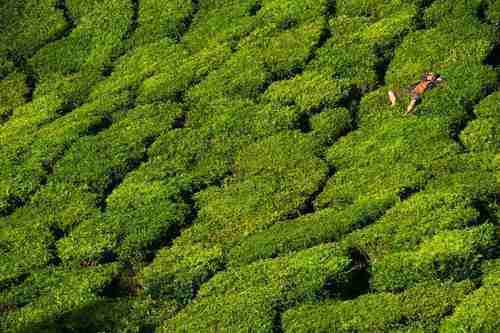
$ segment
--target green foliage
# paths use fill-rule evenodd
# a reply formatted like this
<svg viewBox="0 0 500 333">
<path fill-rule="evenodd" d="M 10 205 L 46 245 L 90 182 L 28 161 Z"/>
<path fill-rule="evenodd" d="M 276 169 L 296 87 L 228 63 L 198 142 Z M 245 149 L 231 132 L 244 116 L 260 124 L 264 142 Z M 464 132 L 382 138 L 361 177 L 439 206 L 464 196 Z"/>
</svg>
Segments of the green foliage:
<svg viewBox="0 0 500 333">
<path fill-rule="evenodd" d="M 478 19 L 477 15 L 484 1 L 479 0 L 462 0 L 451 2 L 444 0 L 437 0 L 432 3 L 429 8 L 425 10 L 424 20 L 427 26 L 434 26 L 437 24 L 442 24 L 450 20 L 466 18 L 469 20 L 476 20 Z"/>
<path fill-rule="evenodd" d="M 498 260 L 489 260 L 498 256 L 498 165 L 497 143 L 498 97 L 495 58 L 497 39 L 497 1 L 318 0 L 210 0 L 4 1 L 0 5 L 0 298 L 0 332 L 205 332 L 222 331 L 270 332 L 277 331 L 414 332 L 497 331 Z M 428 70 L 439 72 L 447 81 L 426 93 L 412 116 L 400 115 L 410 98 L 404 90 Z M 390 89 L 400 92 L 397 107 L 391 107 L 386 95 Z"/>
<path fill-rule="evenodd" d="M 67 114 L 62 115 L 68 106 L 50 96 L 36 100 L 17 109 L 4 128 L 6 135 L 3 140 L 6 143 L 2 150 L 3 156 L 11 156 L 3 161 L 4 166 L 0 172 L 3 177 L 1 187 L 3 191 L 1 205 L 3 211 L 7 211 L 17 204 L 25 201 L 35 191 L 39 188 L 47 173 L 51 172 L 55 163 L 69 146 L 83 136 L 91 134 L 111 122 L 115 113 L 119 113 L 127 105 L 128 95 L 123 95 L 104 100 L 98 100 L 78 108 Z M 60 102 L 51 106 L 49 102 Z"/>
<path fill-rule="evenodd" d="M 334 205 L 345 205 L 355 202 L 358 197 L 363 195 L 392 196 L 409 189 L 417 189 L 422 187 L 428 178 L 434 160 L 458 152 L 458 147 L 448 138 L 446 122 L 436 117 L 432 117 L 416 119 L 387 116 L 392 117 L 382 122 L 376 127 L 366 126 L 342 138 L 328 150 L 326 155 L 327 159 L 338 171 L 328 182 L 324 190 L 317 198 L 315 204 L 318 208 Z M 426 131 L 426 136 L 421 135 L 421 131 Z"/>
<path fill-rule="evenodd" d="M 216 327 L 218 331 L 238 331 L 271 332 L 273 325 L 273 319 L 277 313 L 278 309 L 289 307 L 300 301 L 316 299 L 325 293 L 340 293 L 344 285 L 350 281 L 351 260 L 339 253 L 336 247 L 331 245 L 322 245 L 298 253 L 289 257 L 263 261 L 234 270 L 230 270 L 217 275 L 201 288 L 197 301 L 189 305 L 171 320 L 167 321 L 161 330 L 165 332 L 178 332 L 187 331 L 210 332 Z M 327 285 L 331 286 L 329 291 Z"/>
<path fill-rule="evenodd" d="M 489 172 L 475 172 L 473 173 L 458 173 L 453 177 L 443 177 L 440 184 L 429 184 L 425 190 L 396 205 L 386 212 L 382 218 L 375 223 L 362 229 L 358 230 L 347 236 L 342 240 L 347 246 L 359 248 L 366 252 L 371 258 L 377 258 L 393 252 L 412 250 L 423 241 L 439 232 L 452 229 L 461 229 L 479 223 L 480 213 L 476 208 L 476 202 L 487 202 L 494 192 L 493 174 Z"/>
<path fill-rule="evenodd" d="M 323 243 L 338 241 L 352 230 L 363 227 L 378 218 L 387 208 L 392 203 L 369 199 L 361 200 L 351 207 L 341 210 L 334 208 L 326 208 L 315 213 L 303 215 L 294 220 L 277 223 L 269 228 L 244 238 L 228 252 L 228 265 L 236 266 L 267 258 L 272 258 Z"/>
<path fill-rule="evenodd" d="M 180 95 L 196 82 L 200 80 L 210 72 L 219 67 L 229 56 L 230 50 L 227 44 L 216 44 L 208 46 L 190 57 L 180 55 L 174 58 L 180 61 L 173 61 L 169 58 L 169 63 L 161 67 L 161 72 L 146 79 L 140 87 L 138 93 L 138 102 L 142 103 L 168 99 L 178 99 Z"/>
<path fill-rule="evenodd" d="M 4 57 L 0 56 L 0 80 L 2 80 L 11 72 L 15 69 L 15 65 L 12 60 L 7 59 Z"/>
<path fill-rule="evenodd" d="M 181 256 L 195 246 L 201 246 L 211 253 L 215 250 L 218 254 L 217 261 L 221 262 L 222 251 L 240 238 L 272 224 L 292 213 L 297 212 L 304 203 L 307 197 L 313 193 L 324 179 L 327 170 L 323 163 L 314 156 L 314 141 L 299 133 L 285 132 L 249 146 L 236 157 L 234 168 L 234 175 L 222 188 L 210 187 L 196 195 L 198 210 L 197 222 L 177 239 L 177 245 L 169 249 L 162 250 L 153 263 L 153 267 L 167 267 L 171 259 Z M 187 292 L 191 295 L 191 286 L 203 281 L 208 275 L 206 267 L 212 267 L 212 255 L 200 261 L 186 260 L 179 259 L 178 265 L 182 265 L 190 274 L 187 281 L 189 288 Z M 179 274 L 174 271 L 170 278 L 154 277 L 159 280 L 158 284 L 165 290 L 177 290 L 179 294 L 183 291 L 173 282 Z"/>
<path fill-rule="evenodd" d="M 497 151 L 500 147 L 499 135 L 497 122 L 500 118 L 500 92 L 497 92 L 483 99 L 480 104 L 475 108 L 474 113 L 476 114 L 477 118 L 469 123 L 467 127 L 460 133 L 460 137 L 465 146 L 472 151 L 489 151 L 493 152 Z"/>
<path fill-rule="evenodd" d="M 224 43 L 228 42 L 234 45 L 240 39 L 252 31 L 257 25 L 256 17 L 252 13 L 252 8 L 257 8 L 256 6 L 259 1 L 255 0 L 245 0 L 236 2 L 229 0 L 216 0 L 208 2 L 200 2 L 198 12 L 194 19 L 191 27 L 183 37 L 183 42 L 193 51 L 199 50 L 207 44 L 218 43 Z"/>
<path fill-rule="evenodd" d="M 306 71 L 304 74 L 298 75 L 289 80 L 278 81 L 271 84 L 263 96 L 264 101 L 284 106 L 293 106 L 297 107 L 299 112 L 303 113 L 315 111 L 319 110 L 324 107 L 333 107 L 344 95 L 348 87 L 337 81 L 332 80 L 324 73 L 313 71 Z"/>
<path fill-rule="evenodd" d="M 177 67 L 186 55 L 185 51 L 180 47 L 175 45 L 173 41 L 169 39 L 164 39 L 159 41 L 135 48 L 120 57 L 116 64 L 112 73 L 109 77 L 93 87 L 90 97 L 91 99 L 100 98 L 119 93 L 126 90 L 136 90 L 143 80 L 159 71 L 164 66 Z"/>
<path fill-rule="evenodd" d="M 200 244 L 196 244 L 189 246 L 177 246 L 174 240 L 174 245 L 170 248 L 165 248 L 160 250 L 152 264 L 146 267 L 143 272 L 144 280 L 144 289 L 146 293 L 156 298 L 163 298 L 174 299 L 181 303 L 188 303 L 193 297 L 197 288 L 217 271 L 223 267 L 223 257 L 222 250 L 219 246 L 207 247 Z"/>
<path fill-rule="evenodd" d="M 85 67 L 101 69 L 109 63 L 110 57 L 118 52 L 122 42 L 121 37 L 127 30 L 129 20 L 132 14 L 131 6 L 129 1 L 119 0 L 108 1 L 96 3 L 93 10 L 79 20 L 79 24 L 74 28 L 68 36 L 49 44 L 40 50 L 29 62 L 37 73 L 44 79 L 47 75 L 47 81 L 52 73 L 60 73 L 67 75 L 77 72 Z"/>
<path fill-rule="evenodd" d="M 400 290 L 413 286 L 418 282 L 435 279 L 447 279 L 460 280 L 470 278 L 476 278 L 480 273 L 479 268 L 481 260 L 488 250 L 495 246 L 495 227 L 489 223 L 479 226 L 461 230 L 444 231 L 419 245 L 417 250 L 399 252 L 385 256 L 373 262 L 372 271 L 372 280 L 373 288 L 377 290 Z"/>
<path fill-rule="evenodd" d="M 283 324 L 284 332 L 386 332 L 427 332 L 436 330 L 440 321 L 447 315 L 451 309 L 459 304 L 473 288 L 472 283 L 468 280 L 458 283 L 444 283 L 428 282 L 420 284 L 399 294 L 385 293 L 378 293 L 366 294 L 352 300 L 343 301 L 331 300 L 315 304 L 305 304 L 285 312 L 283 316 Z"/>
<path fill-rule="evenodd" d="M 488 0 L 488 5 L 487 16 L 490 21 L 498 27 L 500 24 L 500 1 L 496 0 Z"/>
<path fill-rule="evenodd" d="M 294 27 L 284 31 L 274 31 L 266 28 L 256 30 L 240 43 L 241 48 L 220 68 L 210 73 L 204 81 L 189 91 L 187 95 L 189 102 L 196 104 L 201 102 L 203 106 L 214 99 L 225 97 L 239 97 L 255 99 L 259 96 L 264 88 L 275 79 L 285 77 L 305 66 L 305 63 L 311 49 L 320 38 L 322 22 L 313 22 Z"/>
<path fill-rule="evenodd" d="M 317 143 L 317 147 L 329 147 L 339 138 L 345 134 L 353 128 L 353 121 L 351 113 L 346 108 L 329 108 L 322 112 L 311 117 L 310 122 L 311 130 L 310 134 Z"/>
<path fill-rule="evenodd" d="M 172 0 L 145 0 L 139 2 L 138 17 L 138 26 L 133 35 L 132 43 L 135 46 L 143 45 L 164 38 L 179 39 L 181 35 L 187 27 L 188 19 L 194 10 L 194 1 Z"/>
<path fill-rule="evenodd" d="M 188 212 L 188 208 L 181 198 L 182 185 L 175 182 L 148 182 L 141 179 L 140 172 L 129 175 L 126 179 L 107 199 L 107 214 L 100 214 L 79 224 L 68 236 L 60 240 L 57 245 L 60 258 L 66 262 L 76 261 L 77 263 L 92 262 L 98 262 L 104 260 L 112 254 L 116 254 L 120 260 L 138 262 L 147 258 L 151 255 L 155 246 L 164 238 L 171 238 L 184 223 Z"/>
<path fill-rule="evenodd" d="M 0 54 L 4 55 L 8 53 L 15 54 L 21 56 L 29 56 L 46 43 L 60 35 L 68 28 L 68 24 L 65 20 L 62 12 L 56 8 L 56 0 L 32 0 L 20 2 L 15 0 L 7 0 L 0 3 L 0 11 L 2 13 L 2 21 L 0 25 L 2 32 L 0 39 Z"/>
<path fill-rule="evenodd" d="M 420 0 L 416 1 L 398 0 L 356 0 L 352 1 L 346 0 L 337 1 L 337 15 L 340 16 L 344 15 L 349 16 L 356 16 L 367 17 L 371 20 L 377 20 L 391 15 L 409 4 L 414 4 L 420 7 L 425 1 Z"/>
<path fill-rule="evenodd" d="M 496 332 L 500 327 L 500 322 L 498 316 L 500 309 L 499 297 L 498 297 L 500 281 L 500 268 L 498 260 L 491 260 L 484 263 L 485 274 L 482 279 L 483 285 L 471 294 L 458 306 L 453 314 L 449 318 L 445 319 L 439 329 L 439 332 L 470 331 L 471 332 Z"/>
<path fill-rule="evenodd" d="M 0 107 L 8 108 L 12 109 L 17 107 L 25 103 L 25 96 L 28 91 L 26 84 L 26 75 L 20 72 L 15 71 L 17 72 L 13 72 L 0 81 Z"/>
<path fill-rule="evenodd" d="M 42 268 L 49 264 L 54 258 L 51 251 L 51 247 L 54 241 L 54 236 L 47 228 L 38 224 L 34 220 L 28 225 L 19 227 L 3 225 L 0 231 L 0 286 L 6 285 L 23 274 L 29 272 L 33 269 Z"/>
<path fill-rule="evenodd" d="M 21 308 L 17 311 L 7 314 L 2 321 L 1 328 L 6 331 L 13 332 L 46 331 L 53 331 L 57 326 L 58 320 L 70 312 L 91 305 L 103 298 L 98 294 L 107 287 L 119 271 L 119 266 L 115 264 L 71 271 L 59 268 L 49 268 L 40 271 L 34 272 L 19 286 L 0 295 L 2 304 L 14 304 Z"/>
</svg>

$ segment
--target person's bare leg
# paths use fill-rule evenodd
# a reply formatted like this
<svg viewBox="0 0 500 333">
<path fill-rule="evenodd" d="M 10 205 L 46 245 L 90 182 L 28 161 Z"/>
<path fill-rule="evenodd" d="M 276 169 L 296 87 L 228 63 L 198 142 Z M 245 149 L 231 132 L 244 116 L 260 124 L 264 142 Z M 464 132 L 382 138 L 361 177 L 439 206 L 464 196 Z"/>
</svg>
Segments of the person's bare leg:
<svg viewBox="0 0 500 333">
<path fill-rule="evenodd" d="M 405 115 L 411 113 L 413 110 L 417 102 L 418 101 L 414 98 L 412 98 L 410 104 L 409 104 L 405 113 Z"/>
<path fill-rule="evenodd" d="M 389 99 L 391 103 L 391 106 L 394 106 L 396 103 L 396 93 L 395 95 L 394 91 L 390 90 L 388 93 Z"/>
</svg>

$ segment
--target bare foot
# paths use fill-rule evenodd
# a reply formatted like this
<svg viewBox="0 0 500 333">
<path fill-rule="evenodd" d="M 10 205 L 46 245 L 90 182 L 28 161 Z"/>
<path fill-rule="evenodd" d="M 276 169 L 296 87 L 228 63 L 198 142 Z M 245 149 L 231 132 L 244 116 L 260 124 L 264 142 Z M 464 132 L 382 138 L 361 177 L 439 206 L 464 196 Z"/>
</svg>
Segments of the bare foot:
<svg viewBox="0 0 500 333">
<path fill-rule="evenodd" d="M 388 93 L 389 99 L 391 103 L 391 106 L 395 106 L 396 102 L 396 96 L 395 94 L 391 89 Z"/>
</svg>

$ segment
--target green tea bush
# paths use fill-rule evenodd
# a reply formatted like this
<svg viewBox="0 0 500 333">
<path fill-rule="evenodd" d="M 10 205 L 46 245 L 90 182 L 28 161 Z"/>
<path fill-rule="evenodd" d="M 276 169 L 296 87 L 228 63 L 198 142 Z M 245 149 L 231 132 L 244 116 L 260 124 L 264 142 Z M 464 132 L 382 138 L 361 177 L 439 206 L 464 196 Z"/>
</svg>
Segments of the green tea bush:
<svg viewBox="0 0 500 333">
<path fill-rule="evenodd" d="M 118 274 L 120 267 L 115 264 L 75 270 L 67 270 L 63 268 L 49 268 L 34 272 L 19 286 L 1 294 L 2 302 L 11 303 L 20 306 L 19 310 L 6 314 L 0 325 L 5 331 L 14 332 L 45 331 L 54 331 L 57 327 L 57 323 L 65 316 L 72 311 L 77 311 L 86 306 L 91 306 L 103 298 L 100 294 L 112 281 Z"/>
<path fill-rule="evenodd" d="M 473 110 L 477 118 L 471 121 L 465 129 L 460 134 L 460 139 L 470 151 L 498 151 L 500 143 L 498 136 L 498 131 L 497 122 L 500 118 L 500 92 L 497 92 L 483 99 L 480 104 Z"/>
<path fill-rule="evenodd" d="M 444 320 L 438 332 L 454 332 L 458 331 L 481 332 L 496 332 L 500 327 L 500 321 L 497 314 L 500 310 L 500 305 L 498 296 L 500 283 L 500 266 L 498 260 L 485 261 L 484 268 L 485 272 L 482 279 L 483 285 L 471 294 L 457 307 L 452 315 Z"/>
<path fill-rule="evenodd" d="M 319 303 L 304 304 L 285 312 L 282 319 L 284 332 L 397 332 L 427 332 L 436 330 L 441 320 L 470 293 L 474 286 L 469 280 L 458 283 L 447 283 L 428 282 L 422 283 L 399 294 L 385 293 L 374 293 L 362 295 L 354 299 L 345 301 L 330 300 Z"/>
<path fill-rule="evenodd" d="M 427 27 L 432 27 L 454 19 L 460 19 L 465 18 L 469 20 L 479 20 L 477 16 L 483 3 L 481 0 L 461 0 L 453 2 L 450 2 L 442 0 L 436 0 L 425 10 L 424 21 Z"/>
<path fill-rule="evenodd" d="M 262 259 L 272 258 L 323 243 L 341 240 L 343 236 L 356 229 L 361 228 L 378 218 L 392 203 L 367 198 L 359 201 L 354 205 L 340 211 L 337 207 L 323 209 L 311 214 L 304 215 L 293 220 L 277 223 L 269 228 L 244 238 L 228 252 L 227 258 L 229 266 L 238 266 Z"/>
<path fill-rule="evenodd" d="M 310 140 L 299 133 L 290 132 L 276 135 L 255 144 L 249 146 L 237 156 L 234 166 L 234 179 L 228 179 L 223 188 L 212 188 L 199 194 L 197 198 L 201 209 L 198 213 L 198 223 L 193 225 L 191 239 L 209 239 L 216 242 L 235 240 L 242 234 L 250 233 L 292 213 L 297 212 L 308 196 L 312 194 L 325 178 L 327 172 L 325 164 L 314 156 L 314 149 Z"/>
<path fill-rule="evenodd" d="M 397 0 L 356 0 L 354 1 L 343 0 L 337 1 L 336 5 L 337 15 L 341 16 L 344 15 L 357 17 L 355 16 L 367 17 L 373 21 L 385 18 L 398 11 L 403 7 L 407 7 L 408 5 L 421 6 L 426 2 L 422 0 L 417 1 Z"/>
<path fill-rule="evenodd" d="M 258 24 L 256 17 L 252 13 L 252 8 L 257 8 L 256 5 L 261 3 L 256 0 L 244 0 L 236 2 L 228 0 L 218 0 L 214 1 L 206 2 L 201 1 L 199 4 L 199 10 L 193 20 L 191 27 L 183 36 L 183 42 L 188 48 L 194 52 L 201 50 L 206 44 L 229 43 L 234 46 L 242 38 L 251 32 Z"/>
<path fill-rule="evenodd" d="M 273 119 L 269 109 L 259 110 L 256 104 L 249 100 L 225 99 L 213 101 L 210 105 L 211 109 L 190 109 L 186 116 L 186 127 L 168 132 L 158 138 L 149 150 L 148 154 L 151 162 L 147 172 L 159 180 L 168 176 L 181 175 L 190 177 L 195 188 L 206 186 L 221 179 L 230 172 L 237 151 L 245 145 L 269 134 L 287 127 L 289 123 L 283 124 L 288 119 Z"/>
<path fill-rule="evenodd" d="M 329 245 L 322 245 L 298 253 L 292 256 L 263 261 L 234 270 L 230 270 L 217 275 L 201 288 L 197 300 L 187 307 L 171 320 L 167 321 L 163 327 L 164 332 L 193 330 L 203 332 L 209 332 L 215 327 L 221 331 L 242 331 L 271 332 L 273 325 L 273 319 L 277 314 L 278 309 L 289 307 L 300 301 L 318 299 L 329 288 L 328 292 L 337 293 L 342 292 L 342 287 L 350 282 L 350 276 L 351 260 L 338 252 L 335 246 Z"/>
<path fill-rule="evenodd" d="M 372 287 L 377 290 L 400 290 L 413 286 L 419 282 L 432 279 L 447 279 L 460 280 L 470 278 L 475 278 L 480 274 L 479 267 L 481 261 L 488 250 L 495 246 L 495 227 L 489 223 L 479 226 L 461 230 L 442 231 L 431 239 L 420 244 L 416 251 L 407 251 L 390 254 L 374 261 L 372 268 Z"/>
<path fill-rule="evenodd" d="M 11 72 L 15 69 L 15 65 L 13 61 L 5 58 L 4 56 L 0 56 L 0 80 L 2 80 Z"/>
<path fill-rule="evenodd" d="M 169 65 L 161 68 L 161 72 L 151 77 L 147 78 L 139 88 L 137 101 L 140 103 L 152 102 L 158 100 L 175 99 L 194 84 L 202 79 L 210 72 L 216 69 L 220 66 L 229 58 L 231 51 L 228 45 L 220 43 L 216 44 L 214 43 L 201 50 L 195 54 L 187 58 L 179 57 L 179 62 L 171 60 Z"/>
<path fill-rule="evenodd" d="M 0 81 L 0 107 L 12 109 L 17 107 L 25 103 L 25 96 L 28 92 L 28 89 L 26 85 L 26 75 L 23 73 L 15 71 L 10 74 Z"/>
<path fill-rule="evenodd" d="M 165 320 L 173 316 L 178 310 L 178 306 L 175 302 L 169 301 L 154 300 L 149 297 L 144 297 L 140 295 L 136 295 L 127 297 L 123 296 L 115 298 L 103 298 L 93 303 L 71 312 L 58 320 L 54 327 L 61 331 L 68 330 L 72 330 L 78 332 L 97 332 L 138 333 L 142 330 L 158 326 Z"/>
<path fill-rule="evenodd" d="M 278 291 L 281 295 L 282 303 L 293 302 L 308 299 L 314 299 L 321 296 L 322 289 L 329 283 L 334 290 L 330 290 L 334 294 L 340 294 L 345 286 L 349 283 L 352 265 L 351 259 L 334 244 L 324 244 L 318 246 L 278 258 L 258 261 L 252 264 L 228 270 L 217 274 L 200 288 L 198 294 L 200 298 L 227 293 L 243 293 L 247 290 L 260 287 Z"/>
<path fill-rule="evenodd" d="M 295 71 L 304 67 L 311 49 L 320 38 L 322 26 L 322 22 L 313 22 L 295 27 L 281 32 L 277 32 L 264 28 L 256 30 L 246 38 L 240 42 L 240 49 L 220 68 L 210 73 L 204 81 L 189 91 L 187 95 L 188 101 L 194 104 L 201 103 L 202 107 L 208 104 L 211 100 L 223 97 L 239 97 L 257 99 L 264 88 L 274 80 L 291 75 Z"/>
<path fill-rule="evenodd" d="M 18 169 L 19 160 L 22 160 L 33 141 L 33 133 L 37 131 L 40 126 L 53 120 L 60 116 L 59 112 L 63 106 L 64 101 L 53 96 L 44 96 L 46 97 L 36 99 L 15 109 L 12 115 L 7 123 L 3 124 L 0 136 L 0 154 L 2 158 L 0 160 L 0 215 L 3 215 L 14 207 L 16 202 L 23 201 L 38 185 L 43 177 L 43 171 L 40 165 L 39 171 Z M 17 184 L 16 179 L 22 180 L 23 185 Z"/>
<path fill-rule="evenodd" d="M 8 284 L 8 282 L 34 270 L 43 268 L 51 262 L 54 258 L 51 247 L 55 240 L 53 234 L 44 226 L 39 225 L 36 221 L 29 221 L 32 223 L 21 226 L 11 226 L 3 224 L 0 230 L 0 288 Z"/>
<path fill-rule="evenodd" d="M 143 80 L 155 74 L 164 66 L 168 68 L 176 68 L 183 60 L 187 55 L 181 46 L 176 46 L 173 40 L 166 38 L 165 39 L 136 48 L 123 55 L 116 63 L 113 71 L 109 77 L 96 85 L 92 90 L 90 95 L 90 99 L 99 98 L 119 93 L 125 90 L 133 90 L 138 88 Z"/>
<path fill-rule="evenodd" d="M 492 172 L 458 173 L 452 177 L 444 177 L 440 184 L 429 183 L 425 190 L 402 202 L 397 204 L 386 212 L 382 218 L 375 223 L 346 236 L 342 241 L 349 246 L 363 249 L 370 257 L 375 258 L 397 251 L 408 251 L 415 248 L 418 244 L 439 232 L 452 229 L 462 229 L 480 223 L 480 213 L 475 206 L 477 202 L 488 202 L 495 190 Z"/>
<path fill-rule="evenodd" d="M 298 75 L 289 80 L 278 81 L 271 84 L 263 96 L 263 102 L 273 103 L 278 105 L 287 106 L 296 106 L 301 113 L 305 113 L 319 110 L 324 107 L 334 107 L 337 102 L 343 97 L 348 87 L 340 82 L 330 79 L 327 74 L 314 71 L 306 71 L 304 74 Z"/>
<path fill-rule="evenodd" d="M 85 18 L 86 16 L 94 14 L 95 10 L 99 5 L 99 0 L 65 0 L 65 4 L 68 11 L 71 17 L 77 25 L 80 23 L 80 20 Z"/>
<path fill-rule="evenodd" d="M 311 130 L 310 134 L 317 143 L 317 147 L 329 147 L 339 138 L 353 129 L 353 121 L 351 113 L 345 108 L 339 107 L 341 108 L 329 108 L 318 114 L 313 115 L 310 119 Z"/>
<path fill-rule="evenodd" d="M 0 5 L 0 12 L 9 14 L 2 15 L 2 33 L 0 37 L 0 54 L 3 55 L 10 53 L 25 57 L 29 56 L 46 43 L 62 34 L 68 27 L 68 22 L 64 20 L 63 12 L 56 8 L 57 0 L 32 0 L 21 2 L 13 0 L 3 1 Z"/>
<path fill-rule="evenodd" d="M 488 5 L 487 16 L 491 23 L 495 24 L 496 26 L 500 26 L 500 2 L 497 0 L 488 0 Z"/>
<path fill-rule="evenodd" d="M 48 186 L 34 196 L 30 205 L 20 213 L 21 217 L 32 209 L 36 212 L 44 211 L 43 217 L 49 219 L 64 229 L 77 224 L 88 215 L 82 212 L 91 212 L 89 216 L 93 215 L 101 198 L 112 184 L 120 179 L 144 157 L 146 148 L 150 141 L 172 125 L 181 112 L 177 106 L 169 104 L 153 104 L 136 108 L 126 113 L 122 112 L 121 121 L 117 118 L 117 122 L 108 129 L 95 136 L 87 136 L 77 141 L 53 167 L 53 174 Z M 44 162 L 37 159 L 35 154 L 34 159 L 28 161 L 42 169 Z M 38 188 L 41 181 L 26 184 Z M 59 137 L 63 142 L 65 137 Z M 117 107 L 111 103 L 111 107 Z M 57 153 L 57 145 L 54 153 Z M 21 218 L 14 216 L 17 220 Z"/>
<path fill-rule="evenodd" d="M 91 191 L 104 192 L 112 182 L 120 179 L 144 156 L 149 142 L 164 131 L 170 128 L 182 111 L 177 105 L 168 104 L 154 104 L 141 106 L 127 112 L 123 119 L 115 123 L 107 130 L 102 132 L 95 136 L 89 136 L 81 139 L 67 151 L 63 159 L 54 166 L 53 181 L 68 182 L 75 184 L 86 185 Z"/>
<path fill-rule="evenodd" d="M 265 25 L 270 25 L 281 30 L 285 30 L 296 25 L 300 25 L 314 21 L 316 21 L 323 16 L 328 14 L 328 11 L 333 4 L 331 0 L 322 0 L 318 1 L 308 0 L 303 1 L 291 0 L 282 1 L 272 0 L 267 1 L 263 1 L 261 9 L 258 11 L 257 16 L 260 22 Z"/>
<path fill-rule="evenodd" d="M 132 39 L 133 46 L 143 45 L 164 38 L 179 39 L 182 34 L 187 28 L 188 18 L 193 13 L 195 5 L 195 1 L 167 0 L 147 0 L 139 2 L 139 6 L 137 28 L 134 32 Z"/>
<path fill-rule="evenodd" d="M 104 65 L 109 64 L 110 58 L 119 51 L 122 43 L 121 37 L 127 30 L 129 21 L 132 14 L 130 2 L 122 0 L 115 0 L 97 4 L 93 11 L 86 16 L 81 18 L 80 22 L 72 32 L 66 37 L 49 44 L 37 52 L 35 56 L 31 58 L 29 62 L 39 76 L 43 80 L 47 74 L 60 73 L 67 75 L 77 72 L 84 66 L 88 66 L 99 69 L 102 69 Z"/>
<path fill-rule="evenodd" d="M 106 213 L 85 221 L 77 226 L 68 236 L 60 240 L 57 245 L 60 258 L 66 262 L 97 262 L 106 258 L 109 253 L 115 253 L 120 260 L 137 262 L 151 256 L 153 249 L 161 239 L 170 238 L 184 223 L 189 210 L 179 193 L 184 189 L 174 181 L 168 182 L 142 182 L 132 173 L 107 199 L 107 208 Z"/>
<path fill-rule="evenodd" d="M 13 147 L 9 147 L 12 152 L 12 158 L 5 160 L 3 172 L 3 186 L 7 194 L 5 210 L 12 208 L 16 202 L 24 202 L 34 192 L 39 188 L 45 177 L 52 169 L 55 163 L 72 143 L 86 135 L 92 134 L 100 128 L 112 122 L 113 115 L 127 105 L 128 97 L 123 95 L 106 100 L 102 100 L 87 104 L 31 132 L 25 130 L 24 133 L 29 134 L 23 141 L 21 136 L 17 137 L 18 141 Z M 14 154 L 18 155 L 14 159 Z"/>
<path fill-rule="evenodd" d="M 458 152 L 458 146 L 449 138 L 448 127 L 445 121 L 437 117 L 432 117 L 416 119 L 388 116 L 385 120 L 380 122 L 379 126 L 364 126 L 342 138 L 326 152 L 326 158 L 338 171 L 328 182 L 324 190 L 317 198 L 315 204 L 319 208 L 334 205 L 343 205 L 353 203 L 358 196 L 376 194 L 380 196 L 394 196 L 408 189 L 415 189 L 422 188 L 430 176 L 430 172 L 433 168 L 432 161 Z M 426 135 L 422 136 L 420 131 L 426 131 Z M 361 108 L 365 107 L 363 101 Z"/>
<path fill-rule="evenodd" d="M 297 132 L 284 132 L 249 146 L 236 156 L 233 178 L 226 180 L 222 188 L 210 187 L 195 196 L 198 209 L 196 223 L 180 235 L 173 248 L 163 250 L 153 263 L 152 267 L 169 267 L 164 263 L 180 255 L 197 244 L 213 251 L 224 251 L 242 236 L 250 234 L 268 226 L 292 213 L 297 212 L 309 196 L 315 191 L 326 175 L 326 167 L 319 159 L 314 157 L 314 141 Z M 179 260 L 178 265 L 186 266 L 185 270 L 192 272 L 189 278 L 201 282 L 207 275 L 205 267 L 211 262 L 186 260 Z M 167 290 L 175 289 L 173 283 L 159 277 L 158 285 Z M 173 272 L 169 279 L 174 279 L 177 273 Z M 222 263 L 223 258 L 218 257 Z"/>
<path fill-rule="evenodd" d="M 16 210 L 6 218 L 8 222 L 17 225 L 23 225 L 32 220 L 47 228 L 52 227 L 58 229 L 67 230 L 85 220 L 98 215 L 100 210 L 97 206 L 99 202 L 99 194 L 94 193 L 89 191 L 85 188 L 76 184 L 60 182 L 49 182 L 32 196 L 29 203 Z"/>
<path fill-rule="evenodd" d="M 199 286 L 206 281 L 216 272 L 222 269 L 223 265 L 223 255 L 221 247 L 218 246 L 208 247 L 200 243 L 187 246 L 178 245 L 175 239 L 172 247 L 160 250 L 152 264 L 146 267 L 143 272 L 143 281 L 145 293 L 150 295 L 155 298 L 163 298 L 174 299 L 182 304 L 190 302 Z"/>
</svg>

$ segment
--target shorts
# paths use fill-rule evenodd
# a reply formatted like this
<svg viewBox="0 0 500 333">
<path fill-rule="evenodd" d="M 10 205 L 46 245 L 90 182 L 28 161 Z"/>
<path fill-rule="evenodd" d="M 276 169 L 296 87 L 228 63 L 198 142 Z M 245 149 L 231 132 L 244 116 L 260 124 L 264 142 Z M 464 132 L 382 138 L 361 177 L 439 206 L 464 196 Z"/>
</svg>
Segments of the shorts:
<svg viewBox="0 0 500 333">
<path fill-rule="evenodd" d="M 416 100 L 414 101 L 419 102 L 422 98 L 420 94 L 412 93 L 411 96 L 412 100 Z"/>
</svg>

